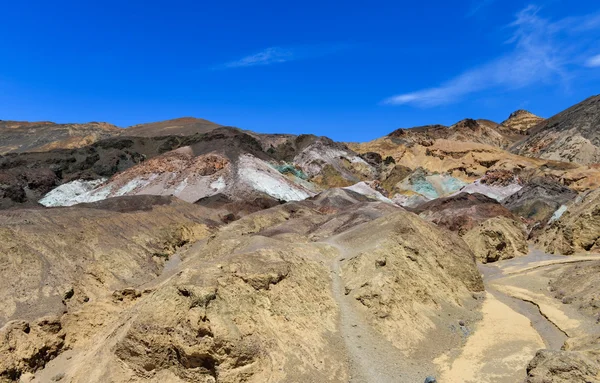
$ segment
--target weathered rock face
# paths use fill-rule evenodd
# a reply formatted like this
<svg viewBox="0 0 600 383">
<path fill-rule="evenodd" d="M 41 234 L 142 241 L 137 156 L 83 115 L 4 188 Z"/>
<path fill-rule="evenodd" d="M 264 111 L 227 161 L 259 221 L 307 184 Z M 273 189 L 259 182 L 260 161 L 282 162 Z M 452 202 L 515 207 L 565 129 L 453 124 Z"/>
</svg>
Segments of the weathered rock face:
<svg viewBox="0 0 600 383">
<path fill-rule="evenodd" d="M 600 365 L 592 356 L 585 353 L 564 351 L 540 350 L 529 364 L 527 370 L 527 383 L 544 383 L 548 382 L 559 383 L 582 383 L 597 382 L 600 374 Z"/>
<path fill-rule="evenodd" d="M 568 204 L 565 212 L 542 231 L 536 240 L 536 244 L 549 253 L 568 255 L 581 252 L 600 252 L 600 189 L 594 191 L 582 194 L 569 204 Z"/>
<path fill-rule="evenodd" d="M 59 184 L 59 179 L 55 173 L 49 169 L 40 169 L 18 168 L 20 169 L 0 170 L 0 209 L 4 209 L 16 206 L 37 206 L 37 196 L 41 195 L 50 191 Z"/>
<path fill-rule="evenodd" d="M 49 183 L 51 188 L 73 180 L 93 180 L 111 176 L 120 171 L 125 170 L 145 160 L 185 144 L 189 141 L 198 140 L 198 136 L 190 139 L 170 137 L 144 138 L 115 137 L 100 141 L 85 147 L 73 149 L 59 149 L 47 152 L 11 153 L 0 157 L 0 183 L 2 188 L 13 190 L 20 190 L 25 197 L 18 201 L 5 194 L 0 203 L 0 207 L 20 207 L 25 203 L 33 204 L 49 191 Z M 43 175 L 47 182 L 30 182 L 29 174 L 33 174 L 36 179 Z"/>
<path fill-rule="evenodd" d="M 366 161 L 341 143 L 336 143 L 329 139 L 324 137 L 316 137 L 309 142 L 300 135 L 296 141 L 301 140 L 301 144 L 296 144 L 298 150 L 296 155 L 292 158 L 292 163 L 302 169 L 314 183 L 324 188 L 339 187 L 349 186 L 360 181 L 371 180 L 377 178 L 376 167 Z"/>
<path fill-rule="evenodd" d="M 576 264 L 565 266 L 562 271 L 552 278 L 550 282 L 550 288 L 556 294 L 555 297 L 576 307 L 578 311 L 588 317 L 593 319 L 596 323 L 600 323 L 600 291 L 597 287 L 600 280 L 600 262 L 596 261 L 592 261 L 581 264 Z"/>
<path fill-rule="evenodd" d="M 11 381 L 27 373 L 35 373 L 36 381 L 49 381 L 58 367 L 67 382 L 210 382 L 349 381 L 348 361 L 340 331 L 338 298 L 332 289 L 331 263 L 343 250 L 357 254 L 343 262 L 343 282 L 355 299 L 352 306 L 384 337 L 403 349 L 417 348 L 436 331 L 447 332 L 448 325 L 468 315 L 475 302 L 470 294 L 483 288 L 472 254 L 463 241 L 397 206 L 375 201 L 351 190 L 334 189 L 305 201 L 289 203 L 253 213 L 218 229 L 207 217 L 218 215 L 203 207 L 164 197 L 146 196 L 123 197 L 74 207 L 4 212 L 1 229 L 0 253 L 8 256 L 0 266 L 4 307 L 0 343 L 0 381 Z M 453 317 L 438 318 L 437 309 L 452 310 Z M 49 323 L 38 319 L 51 314 L 58 316 Z M 428 249 L 419 250 L 423 242 L 429 243 Z"/>
<path fill-rule="evenodd" d="M 384 137 L 370 142 L 358 144 L 348 144 L 350 148 L 358 153 L 377 152 L 383 157 L 393 157 L 395 164 L 414 170 L 421 168 L 430 173 L 444 174 L 470 183 L 485 176 L 489 171 L 507 171 L 516 176 L 526 175 L 530 178 L 542 176 L 549 177 L 576 191 L 584 191 L 594 189 L 600 186 L 600 171 L 594 166 L 584 166 L 576 164 L 533 158 L 529 158 L 509 153 L 499 148 L 488 145 L 466 141 L 453 141 L 440 138 L 423 144 L 399 141 L 392 137 Z"/>
<path fill-rule="evenodd" d="M 524 225 L 509 218 L 503 217 L 496 217 L 485 221 L 464 234 L 463 238 L 472 250 L 479 261 L 486 263 L 527 255 L 528 251 L 527 238 Z"/>
<path fill-rule="evenodd" d="M 43 368 L 45 364 L 59 355 L 65 346 L 65 335 L 58 317 L 46 317 L 30 322 L 19 320 L 9 322 L 0 329 L 0 382 L 11 382 L 18 381 L 23 372 L 32 371 Z"/>
<path fill-rule="evenodd" d="M 29 320 L 48 315 L 61 315 L 67 308 L 78 307 L 85 303 L 84 298 L 93 299 L 106 293 L 106 289 L 113 290 L 143 283 L 156 278 L 168 256 L 181 246 L 209 235 L 215 223 L 209 219 L 212 213 L 206 209 L 168 197 L 143 196 L 139 197 L 125 197 L 74 208 L 23 210 L 6 211 L 1 213 L 0 240 L 0 296 L 3 302 L 0 312 L 0 326 L 11 320 Z"/>
<path fill-rule="evenodd" d="M 460 193 L 456 195 L 431 201 L 419 206 L 413 210 L 423 218 L 462 235 L 490 218 L 499 217 L 505 217 L 511 220 L 517 220 L 517 217 L 495 200 L 481 194 L 475 193 L 471 194 L 467 193 Z"/>
<path fill-rule="evenodd" d="M 423 204 L 414 209 L 421 217 L 449 230 L 456 232 L 465 240 L 479 261 L 484 263 L 526 255 L 528 251 L 527 238 L 524 225 L 520 223 L 517 217 L 495 200 L 484 195 L 476 193 L 471 194 L 463 192 L 456 195 L 431 201 Z"/>
<path fill-rule="evenodd" d="M 319 264 L 300 255 L 319 257 L 318 249 L 307 246 L 296 246 L 279 241 L 263 241 L 254 239 L 240 242 L 230 257 L 217 248 L 209 248 L 221 254 L 217 259 L 206 259 L 201 270 L 190 267 L 136 304 L 130 326 L 116 336 L 116 347 L 113 351 L 104 346 L 109 355 L 104 368 L 92 368 L 92 373 L 103 377 L 99 381 L 122 381 L 128 379 L 138 381 L 163 379 L 188 382 L 222 382 L 301 380 L 341 381 L 347 377 L 343 360 L 328 341 L 335 328 L 335 304 L 327 288 L 329 274 Z M 251 248 L 258 244 L 266 246 L 255 250 Z M 119 371 L 118 365 L 123 365 L 126 371 Z"/>
<path fill-rule="evenodd" d="M 107 123 L 102 123 L 92 122 L 84 124 L 57 124 L 50 122 L 32 122 L 0 121 L 0 155 L 8 153 L 16 153 L 36 151 L 41 152 L 56 149 L 62 149 L 77 148 L 89 145 L 97 141 L 119 134 L 121 130 L 115 126 Z"/>
<path fill-rule="evenodd" d="M 518 110 L 510 114 L 509 118 L 501 123 L 501 125 L 509 129 L 513 134 L 526 135 L 530 129 L 534 127 L 538 124 L 545 120 L 544 118 L 537 116 L 530 112 L 525 110 Z"/>
<path fill-rule="evenodd" d="M 362 180 L 377 179 L 377 169 L 343 145 L 321 136 L 261 135 L 232 128 L 213 126 L 204 130 L 198 128 L 196 122 L 184 120 L 181 126 L 175 121 L 140 126 L 140 137 L 114 137 L 80 149 L 35 153 L 11 154 L 0 158 L 0 209 L 36 202 L 53 187 L 59 186 L 54 195 L 45 196 L 43 203 L 47 206 L 60 206 L 97 200 L 114 196 L 144 194 L 161 195 L 174 195 L 191 202 L 220 193 L 238 200 L 258 198 L 264 195 L 287 201 L 307 198 L 320 188 L 351 185 Z M 33 172 L 53 175 L 48 187 L 30 181 L 26 175 Z M 105 185 L 94 184 L 94 191 L 87 182 L 114 176 Z M 178 135 L 154 137 L 155 132 L 162 133 L 171 132 Z M 180 135 L 195 131 L 193 135 Z"/>
<path fill-rule="evenodd" d="M 502 134 L 497 130 L 498 124 L 488 120 L 484 120 L 464 119 L 449 127 L 442 125 L 430 125 L 406 129 L 397 129 L 387 136 L 394 142 L 398 144 L 417 144 L 425 146 L 429 146 L 432 142 L 438 139 L 442 139 L 455 141 L 480 143 L 500 147 L 508 147 L 513 141 Z"/>
<path fill-rule="evenodd" d="M 572 200 L 577 196 L 576 192 L 554 181 L 544 178 L 538 178 L 524 184 L 522 189 L 502 201 L 503 205 L 517 215 L 529 220 L 545 224 L 551 218 L 555 211 L 565 204 Z"/>
<path fill-rule="evenodd" d="M 515 153 L 526 156 L 584 164 L 600 163 L 600 135 L 599 131 L 600 121 L 600 96 L 593 96 L 570 108 L 542 122 L 528 132 L 531 136 L 511 149 Z"/>
<path fill-rule="evenodd" d="M 466 297 L 469 293 L 483 290 L 483 286 L 477 271 L 471 267 L 465 268 L 463 263 L 473 264 L 472 254 L 461 240 L 405 211 L 399 211 L 346 232 L 336 237 L 335 242 L 346 246 L 348 259 L 342 262 L 342 274 L 346 293 L 354 298 L 359 309 L 365 312 L 370 324 L 397 347 L 408 352 L 412 347 L 425 339 L 426 335 L 442 324 L 431 313 L 436 310 L 460 310 L 458 306 L 444 307 L 445 302 L 451 302 L 458 296 Z M 427 246 L 414 246 L 418 243 L 427 243 Z"/>
<path fill-rule="evenodd" d="M 431 200 L 450 195 L 456 192 L 467 184 L 463 181 L 448 174 L 443 174 L 431 173 L 422 168 L 419 168 L 412 172 L 403 180 L 393 186 L 394 190 L 398 191 L 398 194 L 411 196 L 416 195 L 420 196 L 427 200 Z"/>
</svg>

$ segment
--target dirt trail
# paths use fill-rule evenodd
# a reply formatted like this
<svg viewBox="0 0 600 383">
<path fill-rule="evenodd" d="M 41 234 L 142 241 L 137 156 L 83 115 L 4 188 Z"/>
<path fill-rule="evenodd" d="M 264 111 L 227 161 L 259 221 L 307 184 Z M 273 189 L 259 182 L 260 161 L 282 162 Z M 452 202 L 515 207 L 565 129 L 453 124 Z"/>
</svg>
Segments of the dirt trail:
<svg viewBox="0 0 600 383">
<path fill-rule="evenodd" d="M 362 315 L 353 305 L 352 298 L 345 294 L 345 290 L 341 272 L 341 262 L 350 257 L 349 252 L 341 245 L 336 243 L 334 239 L 328 239 L 325 243 L 336 248 L 339 252 L 339 256 L 334 259 L 331 264 L 333 296 L 338 303 L 340 311 L 340 331 L 343 338 L 348 356 L 351 376 L 349 383 L 374 383 L 423 382 L 428 375 L 433 375 L 433 366 L 408 360 L 405 355 L 371 327 Z"/>
<path fill-rule="evenodd" d="M 476 325 L 475 331 L 467 340 L 459 355 L 453 359 L 449 353 L 436 359 L 440 371 L 439 382 L 450 383 L 512 383 L 522 381 L 526 374 L 525 367 L 535 354 L 538 349 L 543 348 L 544 344 L 540 336 L 529 324 L 529 319 L 513 310 L 496 298 L 494 294 L 487 292 L 485 301 L 481 309 L 484 318 Z"/>
<path fill-rule="evenodd" d="M 559 269 L 567 264 L 597 260 L 599 256 L 579 256 L 569 257 L 546 254 L 536 249 L 530 249 L 530 253 L 526 256 L 479 266 L 482 273 L 487 294 L 486 300 L 482 308 L 483 318 L 457 357 L 448 355 L 435 359 L 440 371 L 439 382 L 469 382 L 510 383 L 525 379 L 525 367 L 537 350 L 542 348 L 560 350 L 568 336 L 589 334 L 590 327 L 574 309 L 554 298 L 548 288 L 548 271 Z"/>
<path fill-rule="evenodd" d="M 528 317 L 531 321 L 533 326 L 543 338 L 547 349 L 559 350 L 571 331 L 580 324 L 581 318 L 571 307 L 562 304 L 552 296 L 547 287 L 549 278 L 545 276 L 545 271 L 558 269 L 567 264 L 600 260 L 600 256 L 573 256 L 567 257 L 548 254 L 536 249 L 531 248 L 530 253 L 526 256 L 492 264 L 480 265 L 487 291 L 492 292 L 497 298 L 517 312 Z"/>
</svg>

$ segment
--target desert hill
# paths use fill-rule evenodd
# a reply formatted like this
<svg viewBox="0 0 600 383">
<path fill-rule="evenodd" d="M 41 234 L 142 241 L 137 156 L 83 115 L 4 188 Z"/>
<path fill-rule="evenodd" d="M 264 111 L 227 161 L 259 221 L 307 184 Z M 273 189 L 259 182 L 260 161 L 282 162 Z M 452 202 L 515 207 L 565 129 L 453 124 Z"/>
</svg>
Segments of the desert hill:
<svg viewBox="0 0 600 383">
<path fill-rule="evenodd" d="M 150 137 L 173 136 L 186 136 L 206 133 L 222 126 L 207 120 L 190 117 L 184 117 L 170 120 L 136 125 L 125 128 L 119 128 L 113 124 L 95 122 L 85 123 L 59 124 L 51 122 L 0 121 L 0 154 L 30 152 L 44 152 L 55 149 L 72 149 L 84 147 L 104 139 L 117 136 Z"/>
<path fill-rule="evenodd" d="M 531 128 L 534 127 L 545 120 L 541 117 L 537 116 L 530 112 L 526 110 L 520 109 L 510 114 L 509 118 L 501 123 L 502 126 L 508 128 L 515 134 L 527 135 Z"/>
<path fill-rule="evenodd" d="M 75 148 L 85 146 L 93 143 L 99 140 L 110 137 L 119 133 L 120 129 L 113 125 L 106 123 L 91 122 L 84 124 L 58 124 L 50 122 L 30 122 L 4 121 L 0 120 L 0 155 L 8 153 L 16 153 L 34 151 L 42 152 L 58 148 Z"/>
<path fill-rule="evenodd" d="M 127 128 L 121 132 L 122 135 L 131 136 L 136 136 L 151 137 L 176 135 L 177 136 L 183 136 L 206 133 L 222 126 L 213 122 L 203 119 L 191 117 L 183 117 L 174 119 L 157 122 L 134 125 Z"/>
<path fill-rule="evenodd" d="M 547 121 L 521 109 L 500 124 L 486 119 L 465 119 L 450 126 L 434 125 L 398 130 L 370 142 L 345 144 L 314 135 L 262 134 L 188 117 L 121 128 L 101 123 L 75 124 L 0 121 L 0 298 L 0 382 L 204 382 L 208 383 L 299 382 L 525 382 L 594 383 L 600 375 L 597 272 L 600 255 L 600 167 L 594 163 L 594 123 L 600 115 L 595 96 Z"/>
<path fill-rule="evenodd" d="M 510 151 L 518 154 L 532 157 L 585 164 L 600 163 L 600 96 L 593 96 L 570 108 L 538 124 L 533 128 L 529 130 L 529 138 L 515 145 Z"/>
</svg>

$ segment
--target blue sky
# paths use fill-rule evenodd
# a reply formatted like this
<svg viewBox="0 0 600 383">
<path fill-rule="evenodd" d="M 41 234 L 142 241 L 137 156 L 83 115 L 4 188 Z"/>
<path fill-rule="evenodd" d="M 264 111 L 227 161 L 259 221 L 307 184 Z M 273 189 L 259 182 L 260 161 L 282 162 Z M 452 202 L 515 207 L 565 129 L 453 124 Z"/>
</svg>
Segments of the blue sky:
<svg viewBox="0 0 600 383">
<path fill-rule="evenodd" d="M 54 1 L 0 1 L 0 120 L 50 120 L 58 122 L 106 121 L 121 126 L 185 116 L 196 116 L 224 124 L 262 132 L 313 133 L 347 141 L 363 141 L 379 137 L 395 129 L 435 123 L 450 124 L 467 117 L 502 121 L 514 109 L 525 108 L 546 118 L 600 91 L 600 6 L 596 0 L 528 2 L 508 0 L 422 1 L 306 1 L 300 2 L 266 1 Z"/>
</svg>

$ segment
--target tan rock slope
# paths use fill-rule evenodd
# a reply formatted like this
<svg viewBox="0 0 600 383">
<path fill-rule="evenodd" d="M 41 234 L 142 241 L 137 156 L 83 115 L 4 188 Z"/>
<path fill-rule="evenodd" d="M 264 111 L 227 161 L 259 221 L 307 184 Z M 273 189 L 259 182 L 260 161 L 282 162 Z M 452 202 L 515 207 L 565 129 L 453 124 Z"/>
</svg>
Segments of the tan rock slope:
<svg viewBox="0 0 600 383">
<path fill-rule="evenodd" d="M 3 301 L 0 324 L 16 318 L 31 319 L 53 314 L 61 314 L 66 308 L 81 305 L 85 297 L 92 300 L 105 293 L 106 285 L 114 290 L 143 283 L 156 277 L 162 268 L 166 258 L 182 245 L 208 236 L 215 225 L 211 212 L 205 208 L 188 204 L 171 197 L 144 196 L 105 201 L 73 208 L 2 211 L 2 225 L 0 229 L 0 252 L 3 256 L 0 293 Z M 69 300 L 64 297 L 75 294 L 75 299 Z"/>
<path fill-rule="evenodd" d="M 584 252 L 600 252 L 600 188 L 578 196 L 575 200 L 565 206 L 565 210 L 559 211 L 562 215 L 556 214 L 555 219 L 540 235 L 536 240 L 536 244 L 549 253 L 569 255 Z"/>
<path fill-rule="evenodd" d="M 472 250 L 479 261 L 483 263 L 494 262 L 499 260 L 510 259 L 519 256 L 525 256 L 528 252 L 527 238 L 524 225 L 514 220 L 504 217 L 495 217 L 485 221 L 465 234 L 463 238 Z"/>
<path fill-rule="evenodd" d="M 497 130 L 498 123 L 487 120 L 464 119 L 449 127 L 442 125 L 431 125 L 406 129 L 398 129 L 386 136 L 398 143 L 412 143 L 425 144 L 438 139 L 444 139 L 454 141 L 481 143 L 499 147 L 507 147 L 513 142 Z"/>
<path fill-rule="evenodd" d="M 0 120 L 0 154 L 34 151 L 41 152 L 56 149 L 62 149 L 77 148 L 92 144 L 97 141 L 119 134 L 120 129 L 113 125 L 106 123 L 93 122 L 82 124 L 58 124 L 50 122 L 30 122 L 4 121 Z"/>
<path fill-rule="evenodd" d="M 391 156 L 396 164 L 412 169 L 423 168 L 430 172 L 447 174 L 467 182 L 472 182 L 482 177 L 489 171 L 508 171 L 515 175 L 530 178 L 537 176 L 549 177 L 574 190 L 583 191 L 597 188 L 600 184 L 600 171 L 595 167 L 520 156 L 509 153 L 499 148 L 478 143 L 455 141 L 440 139 L 425 143 L 425 145 L 400 143 L 389 137 L 384 137 L 370 142 L 359 144 L 349 144 L 350 148 L 359 153 L 375 152 L 384 157 Z"/>
<path fill-rule="evenodd" d="M 514 112 L 510 114 L 509 118 L 501 123 L 502 126 L 508 128 L 514 134 L 524 135 L 528 134 L 529 130 L 538 124 L 545 120 L 544 118 L 537 116 L 530 112 L 522 109 Z"/>
<path fill-rule="evenodd" d="M 515 145 L 510 151 L 518 154 L 533 157 L 584 164 L 600 163 L 600 96 L 597 95 L 589 98 L 574 106 L 542 122 L 529 131 L 529 138 Z"/>
<path fill-rule="evenodd" d="M 12 260 L 0 268 L 3 283 L 19 286 L 17 295 L 8 285 L 1 289 L 7 303 L 0 332 L 0 380 L 7 382 L 21 378 L 47 382 L 56 377 L 72 382 L 250 382 L 317 381 L 346 382 L 359 359 L 384 363 L 345 337 L 351 332 L 372 325 L 376 347 L 406 351 L 395 363 L 409 366 L 401 372 L 412 380 L 436 373 L 423 363 L 407 363 L 418 356 L 418 350 L 442 350 L 459 345 L 461 334 L 448 331 L 449 325 L 467 317 L 475 321 L 477 301 L 470 295 L 483 289 L 473 256 L 464 242 L 409 212 L 382 202 L 364 202 L 364 196 L 337 188 L 301 203 L 290 203 L 255 213 L 218 229 L 206 219 L 207 209 L 163 197 L 123 197 L 85 206 L 4 213 L 8 220 L 2 228 L 4 253 Z M 338 278 L 349 294 L 334 289 L 334 278 Z M 35 231 L 38 239 L 18 248 L 24 237 L 32 238 Z M 355 318 L 357 322 L 341 324 L 342 306 L 345 318 Z M 432 334 L 442 334 L 437 339 L 433 348 Z M 440 309 L 452 315 L 437 316 Z M 432 246 L 421 249 L 423 241 Z M 183 228 L 172 234 L 173 227 Z"/>
</svg>

